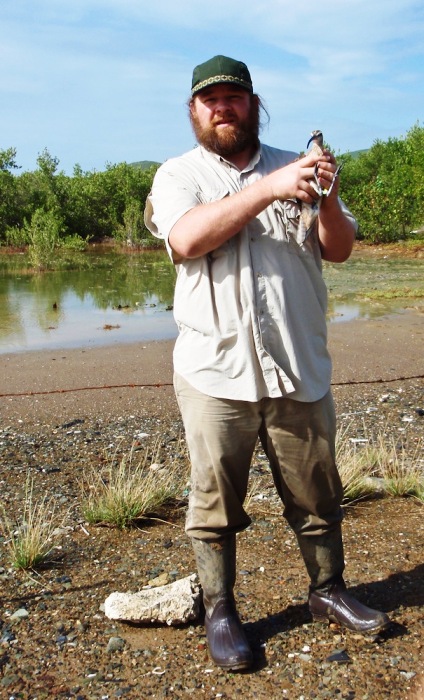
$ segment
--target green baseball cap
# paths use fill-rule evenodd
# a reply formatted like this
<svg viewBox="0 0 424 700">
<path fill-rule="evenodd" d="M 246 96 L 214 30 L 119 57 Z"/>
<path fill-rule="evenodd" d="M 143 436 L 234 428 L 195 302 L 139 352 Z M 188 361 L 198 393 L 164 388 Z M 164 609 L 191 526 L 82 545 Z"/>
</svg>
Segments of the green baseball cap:
<svg viewBox="0 0 424 700">
<path fill-rule="evenodd" d="M 195 67 L 193 71 L 191 96 L 193 96 L 201 90 L 209 86 L 216 84 L 224 83 L 237 85 L 247 90 L 248 92 L 253 93 L 253 89 L 251 77 L 248 69 L 245 63 L 222 55 L 218 55 Z"/>
</svg>

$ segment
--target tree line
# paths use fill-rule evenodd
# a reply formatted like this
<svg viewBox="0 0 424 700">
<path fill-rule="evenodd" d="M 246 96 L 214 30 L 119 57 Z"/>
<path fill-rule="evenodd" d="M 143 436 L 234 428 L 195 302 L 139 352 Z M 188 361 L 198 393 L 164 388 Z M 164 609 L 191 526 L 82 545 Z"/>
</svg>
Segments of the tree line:
<svg viewBox="0 0 424 700">
<path fill-rule="evenodd" d="M 408 238 L 424 228 L 424 128 L 417 123 L 408 132 L 404 138 L 390 138 L 385 142 L 377 140 L 369 150 L 362 153 L 356 158 L 349 154 L 337 157 L 343 166 L 340 195 L 359 221 L 359 238 L 371 243 L 389 243 Z"/>
<path fill-rule="evenodd" d="M 19 173 L 16 149 L 0 150 L 0 245 L 22 246 L 39 244 L 53 251 L 60 244 L 82 248 L 89 241 L 107 237 L 132 245 L 151 247 L 161 245 L 146 229 L 143 222 L 144 206 L 157 166 L 152 165 L 146 169 L 134 164 L 108 164 L 104 171 L 83 171 L 77 164 L 71 177 L 59 170 L 59 161 L 45 149 L 37 156 L 37 170 Z M 347 154 L 338 155 L 338 161 L 343 163 L 340 195 L 359 221 L 359 238 L 371 243 L 388 243 L 409 237 L 412 231 L 422 228 L 424 223 L 424 129 L 417 122 L 404 137 L 375 142 L 370 149 L 357 155 Z"/>
<path fill-rule="evenodd" d="M 72 176 L 67 176 L 63 171 L 59 171 L 59 161 L 45 149 L 37 156 L 37 170 L 19 173 L 15 148 L 0 151 L 0 244 L 16 246 L 35 245 L 46 248 L 63 244 L 80 250 L 90 241 L 111 238 L 133 245 L 137 244 L 154 247 L 157 243 L 144 226 L 143 220 L 144 206 L 157 166 L 153 165 L 146 169 L 124 163 L 107 165 L 104 171 L 94 171 L 84 172 L 79 165 L 75 165 Z"/>
</svg>

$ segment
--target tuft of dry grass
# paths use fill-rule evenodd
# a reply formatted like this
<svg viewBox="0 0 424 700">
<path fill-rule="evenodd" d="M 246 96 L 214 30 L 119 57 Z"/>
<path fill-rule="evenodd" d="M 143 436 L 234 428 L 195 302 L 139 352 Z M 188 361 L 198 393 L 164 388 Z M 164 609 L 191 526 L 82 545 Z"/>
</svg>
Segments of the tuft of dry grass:
<svg viewBox="0 0 424 700">
<path fill-rule="evenodd" d="M 349 425 L 343 429 L 338 431 L 336 437 L 336 460 L 344 492 L 344 500 L 348 502 L 352 502 L 369 497 L 375 493 L 375 483 L 373 479 L 375 475 L 375 470 L 372 462 L 363 446 L 351 441 L 348 436 L 349 430 Z"/>
<path fill-rule="evenodd" d="M 415 446 L 408 446 L 409 449 L 402 445 L 398 445 L 394 437 L 391 437 L 388 441 L 380 435 L 377 440 L 377 469 L 383 480 L 385 485 L 385 489 L 388 494 L 394 496 L 413 496 L 423 500 L 424 488 L 424 443 L 420 439 Z"/>
<path fill-rule="evenodd" d="M 366 437 L 363 443 L 352 442 L 348 437 L 349 425 L 338 433 L 336 441 L 336 458 L 344 489 L 344 496 L 346 501 L 354 501 L 379 493 L 394 496 L 413 496 L 424 502 L 424 478 L 423 441 L 419 440 L 417 444 L 401 444 L 397 442 L 394 436 L 388 436 L 389 430 L 384 430 L 373 439 Z"/>
<path fill-rule="evenodd" d="M 104 470 L 100 471 L 91 469 L 84 474 L 82 508 L 85 519 L 91 524 L 108 524 L 124 529 L 143 517 L 147 517 L 163 506 L 181 497 L 188 481 L 179 464 L 161 465 L 158 458 L 159 446 L 157 442 L 150 453 L 148 446 L 143 455 L 136 461 L 134 449 L 117 459 L 116 452 Z"/>
<path fill-rule="evenodd" d="M 260 477 L 256 477 L 250 481 L 249 481 L 247 494 L 244 502 L 243 507 L 247 510 L 254 505 L 255 498 L 258 497 L 263 486 L 263 479 L 259 478 Z"/>
<path fill-rule="evenodd" d="M 12 520 L 2 504 L 0 514 L 0 524 L 6 536 L 5 545 L 9 552 L 11 562 L 14 568 L 27 570 L 34 569 L 43 564 L 47 563 L 54 547 L 58 545 L 58 532 L 63 522 L 63 517 L 59 516 L 54 499 L 46 495 L 39 500 L 34 498 L 34 480 L 28 475 L 26 480 L 23 510 L 18 519 Z"/>
</svg>

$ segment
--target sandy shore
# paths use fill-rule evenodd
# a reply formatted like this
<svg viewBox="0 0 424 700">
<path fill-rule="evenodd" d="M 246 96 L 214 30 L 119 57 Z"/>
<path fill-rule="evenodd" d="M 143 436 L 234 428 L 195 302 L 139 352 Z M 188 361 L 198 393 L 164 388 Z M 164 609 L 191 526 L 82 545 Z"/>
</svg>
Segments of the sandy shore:
<svg viewBox="0 0 424 700">
<path fill-rule="evenodd" d="M 393 627 L 385 638 L 375 640 L 311 622 L 306 603 L 308 581 L 293 536 L 285 523 L 264 460 L 255 459 L 253 473 L 261 499 L 249 503 L 252 525 L 239 539 L 238 605 L 256 659 L 250 674 L 227 674 L 210 663 L 202 624 L 198 622 L 176 628 L 114 624 L 103 615 L 101 606 L 112 591 L 136 591 L 162 573 L 170 580 L 191 574 L 195 569 L 192 549 L 184 533 L 184 508 L 169 508 L 158 518 L 122 532 L 110 527 L 94 527 L 82 520 L 81 487 L 86 472 L 101 473 L 118 447 L 124 454 L 137 444 L 142 458 L 144 443 L 139 444 L 139 434 L 148 436 L 148 445 L 160 444 L 160 460 L 188 468 L 180 446 L 181 424 L 172 386 L 172 342 L 155 342 L 99 348 L 0 355 L 0 479 L 3 503 L 13 518 L 20 511 L 26 475 L 34 477 L 37 493 L 52 496 L 67 519 L 58 559 L 35 576 L 19 573 L 0 561 L 0 686 L 9 697 L 39 698 L 76 697 L 87 700 L 103 697 L 148 698 L 231 698 L 270 700 L 283 697 L 418 700 L 422 698 L 423 604 L 423 505 L 413 498 L 377 499 L 346 508 L 344 535 L 347 554 L 347 583 L 360 600 L 389 614 Z M 410 447 L 410 454 L 416 455 L 424 431 L 424 398 L 423 317 L 416 311 L 373 320 L 330 324 L 329 343 L 334 362 L 333 384 L 339 421 L 353 439 L 382 434 Z M 26 618 L 11 626 L 10 616 L 24 607 Z M 108 650 L 112 638 L 123 646 L 113 653 Z M 343 650 L 348 662 L 330 661 Z"/>
<path fill-rule="evenodd" d="M 2 370 L 0 379 L 1 411 L 3 422 L 16 417 L 28 421 L 60 421 L 69 417 L 104 415 L 112 417 L 140 409 L 140 401 L 151 411 L 174 407 L 172 383 L 172 352 L 174 340 L 87 349 L 72 349 L 0 355 Z M 333 359 L 333 384 L 380 382 L 386 383 L 398 379 L 424 376 L 424 326 L 422 313 L 410 311 L 373 320 L 360 320 L 329 324 L 329 346 Z"/>
</svg>

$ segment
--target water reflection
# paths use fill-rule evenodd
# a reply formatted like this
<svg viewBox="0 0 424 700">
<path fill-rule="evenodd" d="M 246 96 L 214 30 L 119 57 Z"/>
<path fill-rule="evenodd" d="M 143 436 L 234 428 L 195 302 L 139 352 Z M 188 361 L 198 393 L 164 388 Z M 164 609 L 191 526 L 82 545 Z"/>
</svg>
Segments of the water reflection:
<svg viewBox="0 0 424 700">
<path fill-rule="evenodd" d="M 0 278 L 0 353 L 49 348 L 92 346 L 123 342 L 142 341 L 175 337 L 176 329 L 172 314 L 172 306 L 175 272 L 165 253 L 161 251 L 130 256 L 109 252 L 98 256 L 90 254 L 88 263 L 83 270 L 56 271 L 35 275 L 13 270 L 4 271 Z"/>
<path fill-rule="evenodd" d="M 358 319 L 367 319 L 377 318 L 390 313 L 394 313 L 402 308 L 400 305 L 393 302 L 381 303 L 366 301 L 359 303 L 354 300 L 346 302 L 338 302 L 330 298 L 328 308 L 328 323 L 346 322 Z"/>
<path fill-rule="evenodd" d="M 177 332 L 172 312 L 175 271 L 164 250 L 130 255 L 113 252 L 85 255 L 81 262 L 82 269 L 57 271 L 41 274 L 28 274 L 18 258 L 2 257 L 0 273 L 0 353 L 45 349 L 104 345 L 127 342 L 174 338 Z M 342 265 L 324 265 L 324 275 L 329 291 L 329 322 L 341 322 L 359 318 L 371 318 L 401 309 L 402 301 L 372 301 L 364 296 L 376 289 L 382 291 L 401 287 L 422 290 L 422 261 L 411 259 L 366 259 L 354 254 L 351 259 Z"/>
</svg>

